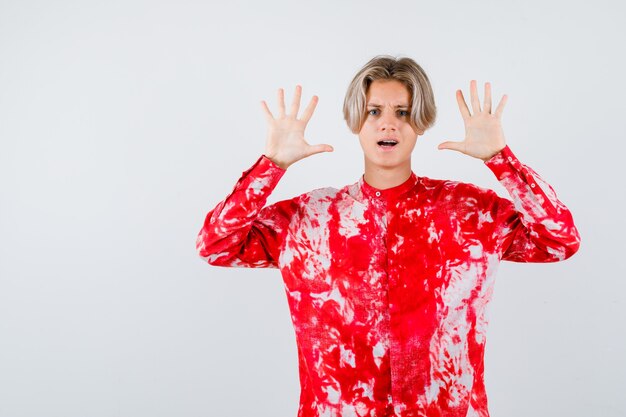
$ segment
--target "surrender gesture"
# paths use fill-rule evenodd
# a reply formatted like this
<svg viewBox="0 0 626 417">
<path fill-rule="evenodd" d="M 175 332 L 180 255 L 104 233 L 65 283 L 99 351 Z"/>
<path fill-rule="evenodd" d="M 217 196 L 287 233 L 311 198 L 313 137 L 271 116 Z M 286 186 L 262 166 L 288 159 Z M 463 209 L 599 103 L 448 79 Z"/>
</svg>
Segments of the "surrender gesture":
<svg viewBox="0 0 626 417">
<path fill-rule="evenodd" d="M 289 114 L 285 114 L 284 91 L 281 87 L 278 91 L 278 116 L 274 117 L 264 100 L 260 101 L 265 112 L 268 127 L 265 156 L 282 168 L 287 169 L 290 165 L 299 160 L 317 153 L 333 151 L 333 147 L 327 144 L 309 145 L 304 138 L 304 131 L 312 115 L 318 100 L 315 94 L 299 120 L 297 116 L 300 104 L 302 86 L 297 84 Z"/>
<path fill-rule="evenodd" d="M 438 149 L 451 149 L 482 160 L 486 161 L 496 154 L 506 146 L 503 130 L 501 124 L 501 117 L 507 98 L 506 94 L 503 96 L 494 113 L 491 112 L 491 86 L 489 82 L 485 83 L 485 92 L 483 109 L 481 110 L 477 91 L 476 80 L 471 80 L 470 84 L 471 104 L 474 115 L 471 115 L 461 90 L 456 90 L 456 96 L 459 107 L 465 126 L 465 140 L 461 142 L 446 141 L 438 145 Z"/>
</svg>

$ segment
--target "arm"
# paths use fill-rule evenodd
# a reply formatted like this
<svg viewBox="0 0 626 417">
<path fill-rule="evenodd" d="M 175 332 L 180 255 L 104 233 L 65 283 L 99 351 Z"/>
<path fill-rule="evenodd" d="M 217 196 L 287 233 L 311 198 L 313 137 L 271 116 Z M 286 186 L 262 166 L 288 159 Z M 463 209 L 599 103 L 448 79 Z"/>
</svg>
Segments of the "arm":
<svg viewBox="0 0 626 417">
<path fill-rule="evenodd" d="M 196 246 L 199 255 L 210 264 L 216 266 L 247 267 L 277 267 L 277 260 L 282 237 L 296 208 L 296 200 L 285 200 L 264 208 L 267 199 L 285 172 L 263 154 L 250 169 L 244 172 L 231 193 L 207 214 L 203 225 L 197 237 Z"/>
<path fill-rule="evenodd" d="M 288 167 L 295 162 L 308 156 L 322 152 L 329 152 L 334 149 L 327 144 L 309 145 L 304 138 L 304 130 L 312 115 L 317 102 L 315 95 L 299 120 L 297 117 L 300 101 L 301 88 L 298 84 L 289 115 L 285 114 L 284 93 L 283 89 L 278 89 L 279 112 L 277 117 L 273 116 L 265 102 L 261 102 L 265 112 L 268 128 L 266 151 L 249 170 L 244 172 L 231 193 L 206 215 L 204 224 L 197 237 L 196 246 L 199 255 L 211 265 L 245 267 L 272 267 L 276 268 L 282 239 L 298 206 L 297 198 L 286 200 L 264 207 L 268 197 Z"/>
<path fill-rule="evenodd" d="M 451 149 L 482 160 L 495 174 L 511 195 L 513 201 L 498 197 L 493 191 L 492 214 L 496 221 L 495 237 L 502 251 L 503 259 L 521 262 L 552 262 L 568 258 L 579 249 L 580 238 L 569 211 L 557 198 L 554 190 L 531 169 L 520 163 L 506 144 L 501 123 L 501 117 L 507 98 L 505 94 L 493 113 L 491 105 L 491 83 L 485 83 L 485 94 L 482 110 L 478 97 L 476 81 L 472 79 L 470 87 L 472 115 L 465 101 L 461 90 L 456 91 L 457 102 L 465 125 L 465 139 L 460 142 L 447 141 L 440 144 L 438 149 Z"/>
<path fill-rule="evenodd" d="M 553 189 L 535 171 L 521 163 L 507 146 L 497 154 L 485 162 L 509 193 L 513 201 L 496 196 L 494 211 L 497 244 L 501 248 L 502 259 L 517 262 L 555 262 L 569 258 L 578 250 L 580 243 L 580 236 L 574 224 L 571 213 L 563 203 L 559 201 Z"/>
</svg>

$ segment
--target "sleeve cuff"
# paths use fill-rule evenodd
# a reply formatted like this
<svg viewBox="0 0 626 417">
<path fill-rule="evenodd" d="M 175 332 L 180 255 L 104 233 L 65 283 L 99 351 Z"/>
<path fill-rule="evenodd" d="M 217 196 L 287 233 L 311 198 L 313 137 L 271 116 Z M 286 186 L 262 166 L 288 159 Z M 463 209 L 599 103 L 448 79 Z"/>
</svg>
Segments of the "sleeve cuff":
<svg viewBox="0 0 626 417">
<path fill-rule="evenodd" d="M 546 193 L 539 182 L 539 177 L 529 168 L 520 162 L 519 160 L 507 145 L 501 151 L 485 162 L 485 163 L 496 176 L 498 180 L 504 184 L 511 184 L 511 182 L 521 184 L 526 184 L 534 194 L 541 195 L 544 201 L 552 201 Z M 546 183 L 544 186 L 549 189 Z"/>
<path fill-rule="evenodd" d="M 273 190 L 286 171 L 277 165 L 264 155 L 261 155 L 249 169 L 243 172 L 241 177 L 237 184 L 236 188 L 246 188 L 252 186 L 255 193 L 262 193 Z"/>
<path fill-rule="evenodd" d="M 264 164 L 272 165 L 274 167 L 280 170 L 285 171 L 287 170 L 285 169 L 284 169 L 279 166 L 270 159 L 264 154 L 259 158 L 262 159 Z"/>
<path fill-rule="evenodd" d="M 498 181 L 513 171 L 519 171 L 522 167 L 521 163 L 510 149 L 507 144 L 503 149 L 483 163 L 496 175 Z"/>
</svg>

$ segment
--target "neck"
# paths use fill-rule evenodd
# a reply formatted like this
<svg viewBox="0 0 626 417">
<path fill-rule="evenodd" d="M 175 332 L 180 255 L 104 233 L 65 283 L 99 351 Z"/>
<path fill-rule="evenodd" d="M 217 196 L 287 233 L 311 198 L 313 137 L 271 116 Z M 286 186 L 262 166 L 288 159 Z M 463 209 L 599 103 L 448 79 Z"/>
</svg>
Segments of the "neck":
<svg viewBox="0 0 626 417">
<path fill-rule="evenodd" d="M 405 182 L 411 176 L 411 168 L 410 161 L 406 164 L 400 167 L 387 168 L 379 167 L 373 167 L 365 160 L 365 168 L 364 179 L 367 184 L 377 189 L 383 190 L 397 186 Z"/>
</svg>

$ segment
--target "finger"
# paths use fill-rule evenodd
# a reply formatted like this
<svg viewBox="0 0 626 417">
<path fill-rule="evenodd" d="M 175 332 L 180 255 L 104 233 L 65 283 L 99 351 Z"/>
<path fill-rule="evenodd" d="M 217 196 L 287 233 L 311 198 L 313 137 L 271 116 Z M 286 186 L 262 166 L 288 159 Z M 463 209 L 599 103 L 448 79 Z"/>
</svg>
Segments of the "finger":
<svg viewBox="0 0 626 417">
<path fill-rule="evenodd" d="M 312 155 L 323 152 L 330 152 L 334 151 L 334 149 L 331 145 L 325 144 L 320 144 L 316 145 L 311 145 L 308 147 L 308 151 L 309 155 Z"/>
<path fill-rule="evenodd" d="M 466 103 L 464 99 L 463 94 L 461 90 L 457 90 L 456 93 L 456 97 L 459 108 L 463 119 L 469 118 L 470 117 L 470 113 Z"/>
<path fill-rule="evenodd" d="M 266 102 L 263 100 L 261 100 L 261 104 L 265 114 L 266 118 L 267 121 L 269 122 L 273 120 L 274 119 L 273 115 L 269 109 Z"/>
<path fill-rule="evenodd" d="M 319 96 L 314 95 L 311 99 L 308 106 L 307 107 L 302 115 L 301 120 L 303 120 L 306 124 L 309 121 L 313 113 L 319 98 L 317 97 Z"/>
<path fill-rule="evenodd" d="M 284 95 L 284 91 L 281 87 L 278 90 L 278 101 L 279 113 L 279 117 L 284 117 L 285 115 L 285 108 Z"/>
<path fill-rule="evenodd" d="M 489 82 L 485 82 L 485 92 L 483 110 L 488 113 L 491 113 L 491 104 L 492 106 L 491 99 L 491 86 Z"/>
<path fill-rule="evenodd" d="M 454 150 L 460 152 L 465 153 L 465 143 L 463 142 L 445 141 L 447 142 L 440 143 L 437 148 L 441 150 L 445 149 Z"/>
<path fill-rule="evenodd" d="M 289 116 L 296 118 L 299 110 L 300 101 L 301 97 L 301 93 L 302 89 L 300 85 L 296 85 L 294 96 L 293 98 Z"/>
<path fill-rule="evenodd" d="M 504 107 L 507 101 L 508 96 L 505 94 L 500 101 L 496 109 L 495 115 L 499 118 L 501 117 Z"/>
<path fill-rule="evenodd" d="M 480 106 L 477 89 L 477 85 L 476 80 L 471 80 L 470 85 L 470 92 L 472 108 L 474 114 L 475 114 L 481 111 Z"/>
</svg>

